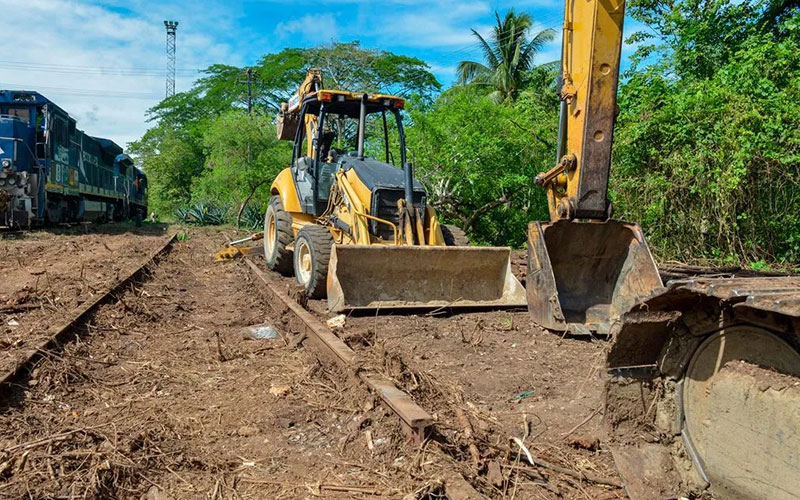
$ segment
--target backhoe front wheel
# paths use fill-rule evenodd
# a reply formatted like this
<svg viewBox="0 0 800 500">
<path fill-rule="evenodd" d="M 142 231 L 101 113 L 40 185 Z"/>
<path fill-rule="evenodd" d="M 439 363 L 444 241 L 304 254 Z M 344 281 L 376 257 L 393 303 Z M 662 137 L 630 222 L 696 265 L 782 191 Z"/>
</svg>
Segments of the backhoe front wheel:
<svg viewBox="0 0 800 500">
<path fill-rule="evenodd" d="M 315 225 L 307 225 L 300 230 L 295 241 L 294 258 L 294 270 L 296 282 L 303 286 L 308 297 L 314 299 L 320 299 L 326 297 L 327 276 L 333 240 L 329 231 L 326 227 Z"/>
<path fill-rule="evenodd" d="M 280 196 L 276 195 L 271 198 L 265 214 L 264 239 L 264 248 L 267 267 L 272 270 L 289 277 L 292 272 L 292 251 L 286 248 L 293 240 L 291 215 L 284 210 Z"/>
</svg>

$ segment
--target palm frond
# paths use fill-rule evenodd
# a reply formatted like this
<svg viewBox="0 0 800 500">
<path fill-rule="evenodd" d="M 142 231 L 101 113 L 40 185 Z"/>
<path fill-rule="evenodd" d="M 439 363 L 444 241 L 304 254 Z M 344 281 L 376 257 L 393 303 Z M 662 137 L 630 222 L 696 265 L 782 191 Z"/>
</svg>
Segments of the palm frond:
<svg viewBox="0 0 800 500">
<path fill-rule="evenodd" d="M 461 84 L 468 84 L 479 78 L 483 74 L 491 73 L 491 69 L 481 63 L 473 61 L 461 61 L 457 67 L 457 71 L 458 79 Z"/>
<path fill-rule="evenodd" d="M 487 42 L 483 36 L 474 29 L 471 29 L 473 35 L 478 39 L 480 48 L 483 52 L 484 56 L 488 63 L 490 67 L 495 67 L 498 63 L 498 59 L 497 55 L 491 45 Z"/>
<path fill-rule="evenodd" d="M 487 98 L 491 101 L 496 104 L 502 104 L 505 98 L 505 96 L 502 91 L 496 90 L 487 95 Z"/>
</svg>

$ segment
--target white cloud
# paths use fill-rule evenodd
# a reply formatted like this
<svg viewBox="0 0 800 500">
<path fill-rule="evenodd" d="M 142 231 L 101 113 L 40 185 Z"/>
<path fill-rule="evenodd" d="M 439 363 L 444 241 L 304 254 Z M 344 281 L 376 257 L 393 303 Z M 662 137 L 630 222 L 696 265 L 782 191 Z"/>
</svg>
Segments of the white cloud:
<svg viewBox="0 0 800 500">
<path fill-rule="evenodd" d="M 292 40 L 291 35 L 300 35 L 305 43 L 315 44 L 322 43 L 328 43 L 336 39 L 338 32 L 337 22 L 335 16 L 329 12 L 325 14 L 307 14 L 297 19 L 278 23 L 274 31 L 276 35 L 282 40 Z"/>
<path fill-rule="evenodd" d="M 3 33 L 6 40 L 17 40 L 12 51 L 6 51 L 0 59 L 0 86 L 38 90 L 78 120 L 78 126 L 90 135 L 107 137 L 122 145 L 139 138 L 148 127 L 144 112 L 161 100 L 165 91 L 165 40 L 164 19 L 179 19 L 177 51 L 177 68 L 203 68 L 214 62 L 238 62 L 236 55 L 228 44 L 217 41 L 210 30 L 214 18 L 220 30 L 234 22 L 211 1 L 203 2 L 203 9 L 186 7 L 202 5 L 194 0 L 183 2 L 181 9 L 171 2 L 155 4 L 141 0 L 123 1 L 106 0 L 102 5 L 76 0 L 0 0 L 0 9 L 3 13 Z M 176 88 L 180 91 L 188 89 L 197 74 L 182 70 L 178 75 Z M 15 65 L 8 62 L 24 63 Z"/>
<path fill-rule="evenodd" d="M 371 2 L 359 3 L 357 7 L 340 8 L 338 16 L 344 33 L 353 33 L 352 38 L 360 38 L 360 34 L 376 42 L 378 46 L 421 48 L 450 48 L 467 45 L 473 42 L 469 27 L 484 28 L 484 26 L 476 26 L 475 20 L 491 12 L 489 4 L 482 1 L 467 2 L 450 0 L 436 2 L 415 0 L 394 0 L 387 3 L 379 2 Z M 352 19 L 351 23 L 345 23 L 346 19 Z"/>
</svg>

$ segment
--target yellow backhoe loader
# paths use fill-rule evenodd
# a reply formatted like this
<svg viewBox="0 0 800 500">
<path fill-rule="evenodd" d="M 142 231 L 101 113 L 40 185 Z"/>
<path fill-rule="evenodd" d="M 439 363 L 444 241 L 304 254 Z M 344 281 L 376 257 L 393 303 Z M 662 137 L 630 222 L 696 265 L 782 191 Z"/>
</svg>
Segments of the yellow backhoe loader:
<svg viewBox="0 0 800 500">
<path fill-rule="evenodd" d="M 563 33 L 561 108 L 557 165 L 536 179 L 547 191 L 551 220 L 529 224 L 527 291 L 530 311 L 536 323 L 556 331 L 612 334 L 613 342 L 608 358 L 604 417 L 611 450 L 629 496 L 634 500 L 687 497 L 789 499 L 800 499 L 800 277 L 697 279 L 662 283 L 639 226 L 610 219 L 613 211 L 607 197 L 625 6 L 624 0 L 566 0 Z"/>
<path fill-rule="evenodd" d="M 463 232 L 456 227 L 441 225 L 421 183 L 413 178 L 412 165 L 407 161 L 402 116 L 405 100 L 395 96 L 324 89 L 321 72 L 313 68 L 292 98 L 282 106 L 278 119 L 278 138 L 294 141 L 292 164 L 275 178 L 271 188 L 271 200 L 265 215 L 264 246 L 268 268 L 294 277 L 312 299 L 327 297 L 330 311 L 365 309 L 525 306 L 524 288 L 511 272 L 509 248 L 469 247 Z"/>
</svg>

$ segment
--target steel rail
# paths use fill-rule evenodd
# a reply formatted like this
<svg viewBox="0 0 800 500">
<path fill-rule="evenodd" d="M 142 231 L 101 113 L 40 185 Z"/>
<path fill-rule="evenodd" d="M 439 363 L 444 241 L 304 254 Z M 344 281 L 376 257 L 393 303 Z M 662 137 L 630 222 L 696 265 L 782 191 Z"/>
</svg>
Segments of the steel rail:
<svg viewBox="0 0 800 500">
<path fill-rule="evenodd" d="M 412 440 L 418 443 L 424 440 L 428 427 L 432 425 L 433 419 L 431 415 L 413 401 L 409 395 L 398 388 L 391 381 L 380 375 L 364 369 L 356 353 L 323 323 L 306 310 L 277 285 L 277 283 L 249 259 L 244 258 L 253 272 L 266 286 L 265 290 L 273 300 L 268 303 L 278 315 L 282 315 L 287 311 L 291 313 L 288 317 L 289 327 L 308 339 L 319 357 L 334 362 L 348 373 L 357 377 L 371 390 L 400 418 L 403 428 Z"/>
<path fill-rule="evenodd" d="M 66 320 L 49 328 L 46 337 L 30 350 L 25 351 L 23 356 L 8 370 L 0 375 L 0 397 L 8 390 L 10 382 L 21 376 L 24 369 L 31 366 L 50 351 L 59 350 L 73 328 L 85 320 L 100 304 L 104 303 L 123 287 L 142 273 L 163 254 L 168 251 L 176 240 L 177 235 L 173 235 L 155 250 L 141 263 L 122 277 L 115 278 L 106 288 L 104 292 L 99 294 L 92 299 L 72 310 Z"/>
</svg>

